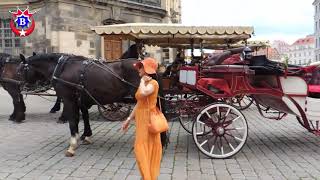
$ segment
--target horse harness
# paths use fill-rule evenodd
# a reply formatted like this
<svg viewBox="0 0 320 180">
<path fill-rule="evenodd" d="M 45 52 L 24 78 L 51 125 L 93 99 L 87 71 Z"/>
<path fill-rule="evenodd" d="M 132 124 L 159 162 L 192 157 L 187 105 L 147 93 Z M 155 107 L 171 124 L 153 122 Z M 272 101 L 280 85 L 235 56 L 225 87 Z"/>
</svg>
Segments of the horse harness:
<svg viewBox="0 0 320 180">
<path fill-rule="evenodd" d="M 110 67 L 99 61 L 98 60 L 99 64 L 94 61 L 98 61 L 96 60 L 86 60 L 82 62 L 82 64 L 80 72 L 80 76 L 79 80 L 80 80 L 79 84 L 70 82 L 62 79 L 60 77 L 64 69 L 64 67 L 70 56 L 64 56 L 62 55 L 59 59 L 57 64 L 55 67 L 51 80 L 54 85 L 54 81 L 57 81 L 62 83 L 76 88 L 81 91 L 83 91 L 99 106 L 105 110 L 107 109 L 104 106 L 100 104 L 98 100 L 91 95 L 91 94 L 86 88 L 84 84 L 85 78 L 85 73 L 87 68 L 91 65 L 95 65 L 100 68 L 111 73 L 112 75 L 124 83 L 135 88 L 137 88 L 136 86 L 131 83 L 127 81 L 112 70 Z M 78 101 L 80 101 L 80 94 L 78 94 Z"/>
<path fill-rule="evenodd" d="M 15 63 L 18 61 L 11 61 L 11 60 L 10 56 L 5 56 L 7 57 L 0 57 L 0 78 L 0 82 L 9 83 L 20 85 L 24 84 L 22 83 L 24 82 L 19 81 L 9 78 L 3 78 L 1 75 L 2 75 L 4 71 L 4 67 L 6 63 Z"/>
</svg>

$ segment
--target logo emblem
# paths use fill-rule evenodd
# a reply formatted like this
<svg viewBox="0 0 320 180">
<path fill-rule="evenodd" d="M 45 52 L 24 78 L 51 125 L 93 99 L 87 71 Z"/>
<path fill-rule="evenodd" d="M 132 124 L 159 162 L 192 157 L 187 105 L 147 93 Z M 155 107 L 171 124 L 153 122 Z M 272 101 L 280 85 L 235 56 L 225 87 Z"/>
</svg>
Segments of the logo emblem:
<svg viewBox="0 0 320 180">
<path fill-rule="evenodd" d="M 18 36 L 22 37 L 23 36 L 27 36 L 31 34 L 34 30 L 35 26 L 35 21 L 33 17 L 33 14 L 36 12 L 32 13 L 28 11 L 30 10 L 28 8 L 22 11 L 21 9 L 17 8 L 17 11 L 15 12 L 8 11 L 12 14 L 12 17 L 10 23 L 10 27 L 14 33 Z"/>
</svg>

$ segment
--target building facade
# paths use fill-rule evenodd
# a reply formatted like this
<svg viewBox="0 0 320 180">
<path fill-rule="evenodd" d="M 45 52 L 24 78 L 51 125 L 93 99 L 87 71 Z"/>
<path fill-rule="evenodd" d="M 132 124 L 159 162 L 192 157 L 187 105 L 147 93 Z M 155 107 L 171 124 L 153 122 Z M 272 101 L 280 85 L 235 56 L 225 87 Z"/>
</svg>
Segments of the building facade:
<svg viewBox="0 0 320 180">
<path fill-rule="evenodd" d="M 280 58 L 284 58 L 287 54 L 288 50 L 289 52 L 290 45 L 287 43 L 283 41 L 279 40 L 275 40 L 274 42 L 273 40 L 272 46 L 271 44 L 272 48 L 276 49 L 279 54 Z"/>
<path fill-rule="evenodd" d="M 265 55 L 269 60 L 276 61 L 280 61 L 281 57 L 277 49 L 270 47 L 266 47 L 268 48 L 259 49 L 261 50 L 256 51 L 254 55 Z"/>
<path fill-rule="evenodd" d="M 317 61 L 320 61 L 320 0 L 316 0 L 313 2 L 314 10 L 314 27 L 315 45 L 315 50 L 314 55 L 315 55 L 314 59 Z"/>
<path fill-rule="evenodd" d="M 312 35 L 308 35 L 307 37 L 296 40 L 290 47 L 288 52 L 287 53 L 287 57 L 289 58 L 289 62 L 290 64 L 303 65 L 307 65 L 313 62 L 317 61 L 315 57 L 315 37 Z"/>
<path fill-rule="evenodd" d="M 0 52 L 4 52 L 12 54 L 22 53 L 28 56 L 35 52 L 44 52 L 48 53 L 53 52 L 69 53 L 91 57 L 104 57 L 105 51 L 104 46 L 107 44 L 121 55 L 126 49 L 130 46 L 131 42 L 126 42 L 113 39 L 103 39 L 90 30 L 91 25 L 92 26 L 120 23 L 147 22 L 152 23 L 177 23 L 181 22 L 181 7 L 180 0 L 76 0 L 0 0 Z M 28 7 L 32 12 L 36 11 L 34 17 L 36 26 L 34 32 L 29 36 L 20 38 L 14 35 L 11 31 L 9 24 L 11 16 L 8 10 L 15 11 L 18 5 L 22 10 Z"/>
</svg>

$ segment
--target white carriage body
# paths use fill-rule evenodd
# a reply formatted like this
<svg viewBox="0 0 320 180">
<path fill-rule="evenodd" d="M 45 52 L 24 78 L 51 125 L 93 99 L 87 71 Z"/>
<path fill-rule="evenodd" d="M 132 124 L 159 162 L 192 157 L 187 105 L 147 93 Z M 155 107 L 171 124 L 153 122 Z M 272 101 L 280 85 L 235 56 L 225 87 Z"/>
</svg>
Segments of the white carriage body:
<svg viewBox="0 0 320 180">
<path fill-rule="evenodd" d="M 285 95 L 282 99 L 287 105 L 297 116 L 301 117 L 301 115 L 297 107 L 289 98 L 290 97 L 294 99 L 303 110 L 306 115 L 307 119 L 311 121 L 319 121 L 320 119 L 320 112 L 319 108 L 320 100 L 319 98 L 316 98 L 308 97 L 308 86 L 305 80 L 300 77 L 292 76 L 288 76 L 290 77 L 280 77 L 280 81 L 282 89 Z"/>
</svg>

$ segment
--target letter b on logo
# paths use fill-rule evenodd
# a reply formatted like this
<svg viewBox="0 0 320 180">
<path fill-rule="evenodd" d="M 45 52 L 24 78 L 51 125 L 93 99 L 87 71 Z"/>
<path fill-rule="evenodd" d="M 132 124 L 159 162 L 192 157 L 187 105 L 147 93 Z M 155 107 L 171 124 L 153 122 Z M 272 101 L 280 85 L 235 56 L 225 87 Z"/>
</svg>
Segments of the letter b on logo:
<svg viewBox="0 0 320 180">
<path fill-rule="evenodd" d="M 19 21 L 19 26 L 25 26 L 26 24 L 26 19 L 22 18 L 20 18 Z"/>
</svg>

